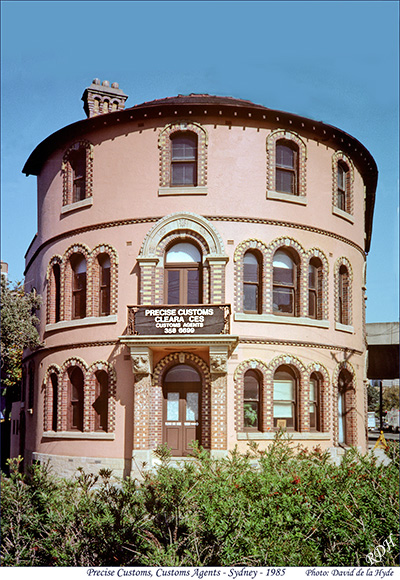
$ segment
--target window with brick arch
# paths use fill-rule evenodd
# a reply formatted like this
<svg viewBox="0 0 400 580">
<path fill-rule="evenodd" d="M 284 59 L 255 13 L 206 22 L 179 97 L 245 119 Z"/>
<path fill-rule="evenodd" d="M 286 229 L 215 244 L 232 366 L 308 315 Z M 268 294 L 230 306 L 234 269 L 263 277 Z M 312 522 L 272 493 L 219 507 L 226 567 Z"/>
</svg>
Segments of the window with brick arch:
<svg viewBox="0 0 400 580">
<path fill-rule="evenodd" d="M 322 318 L 322 263 L 319 258 L 312 258 L 309 263 L 308 270 L 308 317 L 321 320 Z"/>
<path fill-rule="evenodd" d="M 54 305 L 54 322 L 59 322 L 61 317 L 60 315 L 61 293 L 61 277 L 60 264 L 56 263 L 52 265 L 53 285 L 54 283 L 53 289 L 54 297 L 53 295 Z"/>
<path fill-rule="evenodd" d="M 86 285 L 87 275 L 86 260 L 84 256 L 80 254 L 75 254 L 70 257 L 70 262 L 72 270 L 72 318 L 77 319 L 86 318 Z"/>
<path fill-rule="evenodd" d="M 246 372 L 244 376 L 243 407 L 243 425 L 245 430 L 254 431 L 261 431 L 261 391 L 262 381 L 259 373 L 255 370 L 250 369 Z"/>
<path fill-rule="evenodd" d="M 299 422 L 298 417 L 298 381 L 293 369 L 287 366 L 281 366 L 276 371 L 274 375 L 273 398 L 273 425 L 275 429 L 285 429 L 289 431 L 297 431 Z"/>
<path fill-rule="evenodd" d="M 294 142 L 285 140 L 278 140 L 276 144 L 276 157 L 275 180 L 275 187 L 277 192 L 286 193 L 295 195 L 299 195 L 298 182 L 298 162 L 299 154 L 298 147 Z"/>
<path fill-rule="evenodd" d="M 71 171 L 72 199 L 72 203 L 74 203 L 85 199 L 86 195 L 86 148 L 82 147 L 78 147 L 70 152 L 68 159 L 70 165 Z"/>
<path fill-rule="evenodd" d="M 171 186 L 197 186 L 197 162 L 198 138 L 196 134 L 188 131 L 189 132 L 176 132 L 171 135 Z"/>
<path fill-rule="evenodd" d="M 100 370 L 95 373 L 96 384 L 95 391 L 95 400 L 93 404 L 93 408 L 95 412 L 95 430 L 107 432 L 108 428 L 108 403 L 109 381 L 108 375 L 106 371 Z"/>
<path fill-rule="evenodd" d="M 98 257 L 99 271 L 99 316 L 107 316 L 110 314 L 111 294 L 111 266 L 110 259 L 108 254 L 103 254 Z"/>
<path fill-rule="evenodd" d="M 321 376 L 318 373 L 312 373 L 310 377 L 309 386 L 309 411 L 310 431 L 321 431 L 320 403 Z"/>
<path fill-rule="evenodd" d="M 243 308 L 244 312 L 253 313 L 262 313 L 262 291 L 261 284 L 262 262 L 259 253 L 248 251 L 244 254 L 243 263 Z"/>
<path fill-rule="evenodd" d="M 51 423 L 52 427 L 51 427 L 53 431 L 57 431 L 58 415 L 58 377 L 56 373 L 52 373 L 50 376 L 51 389 L 52 393 L 52 412 Z"/>
<path fill-rule="evenodd" d="M 83 414 L 84 392 L 84 376 L 82 370 L 78 367 L 73 367 L 68 370 L 68 375 L 69 379 L 68 383 L 68 409 L 67 422 L 68 430 L 77 431 L 83 431 Z"/>
<path fill-rule="evenodd" d="M 346 266 L 342 264 L 339 269 L 338 286 L 338 322 L 345 325 L 350 325 L 349 308 L 349 288 L 350 280 L 348 270 Z"/>
<path fill-rule="evenodd" d="M 280 249 L 275 252 L 273 260 L 273 310 L 274 314 L 290 316 L 299 316 L 299 297 L 300 269 L 298 256 L 293 252 Z"/>
<path fill-rule="evenodd" d="M 338 379 L 338 432 L 338 444 L 349 444 L 350 434 L 350 411 L 351 407 L 348 403 L 348 399 L 352 388 L 352 375 L 344 368 L 340 373 Z"/>
<path fill-rule="evenodd" d="M 198 304 L 202 303 L 202 256 L 200 251 L 197 246 L 191 243 L 183 242 L 175 243 L 166 253 L 165 260 L 165 300 L 167 304 Z"/>
<path fill-rule="evenodd" d="M 348 165 L 344 161 L 340 160 L 337 165 L 337 207 L 344 211 L 349 212 L 349 185 L 350 173 Z"/>
</svg>

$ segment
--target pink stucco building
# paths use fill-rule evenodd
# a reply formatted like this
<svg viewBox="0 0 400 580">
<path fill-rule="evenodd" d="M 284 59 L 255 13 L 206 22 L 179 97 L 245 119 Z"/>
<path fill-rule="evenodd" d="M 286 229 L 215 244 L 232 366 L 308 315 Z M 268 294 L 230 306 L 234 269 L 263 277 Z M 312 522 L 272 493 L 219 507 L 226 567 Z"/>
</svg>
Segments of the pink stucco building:
<svg viewBox="0 0 400 580">
<path fill-rule="evenodd" d="M 61 475 L 70 475 L 80 465 L 93 471 L 108 466 L 117 475 L 135 474 L 142 461 L 154 466 L 156 446 L 167 442 L 175 457 L 187 457 L 194 439 L 216 456 L 223 456 L 236 446 L 244 452 L 250 440 L 267 447 L 280 427 L 306 447 L 318 445 L 338 456 L 351 444 L 366 451 L 366 369 L 365 286 L 366 256 L 370 245 L 377 171 L 373 157 L 357 139 L 330 125 L 233 98 L 193 94 L 167 98 L 125 108 L 126 96 L 117 85 L 95 79 L 82 97 L 87 117 L 50 135 L 32 153 L 22 171 L 38 178 L 38 232 L 26 254 L 26 288 L 35 288 L 44 299 L 39 315 L 43 347 L 33 353 L 25 352 L 22 401 L 13 405 L 12 454 L 22 453 L 27 460 L 50 461 Z"/>
</svg>

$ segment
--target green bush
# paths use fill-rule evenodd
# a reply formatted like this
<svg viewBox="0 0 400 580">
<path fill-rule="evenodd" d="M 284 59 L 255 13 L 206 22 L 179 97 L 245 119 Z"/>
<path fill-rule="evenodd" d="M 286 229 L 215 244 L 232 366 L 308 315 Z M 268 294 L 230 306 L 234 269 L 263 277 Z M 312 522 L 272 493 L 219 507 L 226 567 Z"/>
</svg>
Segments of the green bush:
<svg viewBox="0 0 400 580">
<path fill-rule="evenodd" d="M 350 566 L 367 566 L 366 556 L 391 536 L 398 546 L 399 482 L 399 444 L 391 444 L 387 453 L 392 460 L 389 466 L 378 465 L 372 456 L 362 456 L 352 449 L 346 454 L 340 466 L 336 466 L 318 447 L 310 451 L 293 445 L 281 432 L 267 451 L 261 451 L 253 444 L 245 455 L 233 451 L 227 459 L 214 460 L 204 449 L 194 447 L 192 460 L 184 463 L 182 469 L 173 468 L 168 450 L 164 446 L 157 451 L 162 464 L 156 472 L 148 470 L 143 473 L 143 481 L 128 479 L 115 482 L 110 471 L 104 469 L 97 477 L 79 470 L 74 480 L 68 481 L 55 478 L 46 466 L 33 466 L 27 475 L 20 475 L 17 460 L 10 463 L 10 477 L 2 477 L 2 566 Z M 384 566 L 397 565 L 399 548 L 392 547 L 377 565 Z"/>
</svg>

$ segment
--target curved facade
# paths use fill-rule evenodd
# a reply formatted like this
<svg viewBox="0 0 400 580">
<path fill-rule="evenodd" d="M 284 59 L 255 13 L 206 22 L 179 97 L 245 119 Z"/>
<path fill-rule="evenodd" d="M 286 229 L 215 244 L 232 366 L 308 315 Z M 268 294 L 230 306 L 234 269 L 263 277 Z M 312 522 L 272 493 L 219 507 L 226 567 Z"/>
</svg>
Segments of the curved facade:
<svg viewBox="0 0 400 580">
<path fill-rule="evenodd" d="M 143 461 L 154 464 L 153 449 L 166 442 L 176 458 L 188 455 L 192 439 L 219 456 L 236 447 L 244 451 L 249 440 L 267 447 L 277 429 L 286 429 L 297 443 L 331 450 L 334 455 L 351 445 L 366 451 L 366 351 L 364 305 L 366 256 L 370 242 L 377 170 L 371 155 L 357 140 L 334 127 L 232 98 L 193 95 L 168 98 L 125 109 L 119 86 L 94 83 L 83 95 L 88 118 L 58 131 L 38 146 L 27 161 L 23 172 L 38 176 L 38 232 L 26 255 L 26 289 L 34 288 L 45 298 L 40 314 L 43 348 L 24 357 L 23 401 L 13 409 L 14 421 L 19 421 L 20 448 L 27 460 L 51 461 L 61 474 L 70 474 L 79 464 L 93 470 L 110 466 L 117 475 L 135 474 Z M 14 454 L 19 452 L 17 433 L 13 439 Z"/>
</svg>

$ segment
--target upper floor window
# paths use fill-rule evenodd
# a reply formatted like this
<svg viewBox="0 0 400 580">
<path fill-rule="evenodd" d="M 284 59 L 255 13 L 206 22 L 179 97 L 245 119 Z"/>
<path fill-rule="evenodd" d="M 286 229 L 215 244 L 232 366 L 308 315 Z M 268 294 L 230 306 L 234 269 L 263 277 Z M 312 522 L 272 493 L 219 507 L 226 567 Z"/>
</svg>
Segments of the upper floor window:
<svg viewBox="0 0 400 580">
<path fill-rule="evenodd" d="M 276 159 L 275 188 L 277 192 L 287 193 L 295 195 L 298 195 L 298 148 L 296 144 L 289 141 L 281 141 L 276 142 Z"/>
<path fill-rule="evenodd" d="M 197 186 L 197 135 L 190 132 L 179 132 L 171 134 L 171 186 Z"/>
<path fill-rule="evenodd" d="M 95 374 L 96 383 L 95 392 L 95 400 L 93 404 L 93 408 L 95 412 L 95 431 L 107 431 L 108 423 L 108 374 L 104 371 L 97 371 Z"/>
<path fill-rule="evenodd" d="M 349 317 L 349 274 L 346 266 L 342 264 L 339 269 L 338 290 L 338 322 L 342 324 L 346 325 L 350 324 Z"/>
<path fill-rule="evenodd" d="M 51 428 L 53 431 L 57 431 L 58 415 L 58 377 L 56 373 L 52 373 L 50 376 L 52 395 L 51 424 Z"/>
<path fill-rule="evenodd" d="M 99 316 L 108 316 L 110 313 L 110 299 L 111 291 L 110 293 L 111 270 L 111 266 L 109 257 L 107 254 L 103 254 L 98 257 L 99 269 L 100 267 L 99 276 Z"/>
<path fill-rule="evenodd" d="M 70 260 L 72 271 L 72 318 L 75 319 L 86 318 L 86 259 L 80 254 L 75 254 L 71 256 Z"/>
<path fill-rule="evenodd" d="M 294 260 L 288 252 L 283 250 L 277 250 L 274 255 L 273 262 L 273 312 L 277 314 L 296 316 L 298 315 L 298 305 L 297 305 L 299 293 L 299 279 L 298 272 L 299 268 Z"/>
<path fill-rule="evenodd" d="M 171 247 L 166 253 L 165 260 L 165 294 L 167 304 L 198 304 L 202 302 L 201 298 L 202 292 L 202 257 L 198 248 L 194 244 L 183 242 L 179 242 Z"/>
<path fill-rule="evenodd" d="M 255 253 L 251 251 L 247 251 L 244 255 L 243 262 L 243 308 L 244 312 L 257 313 L 261 313 L 261 261 L 259 256 Z"/>
<path fill-rule="evenodd" d="M 92 166 L 93 156 L 92 151 L 93 147 L 88 141 L 80 141 L 71 146 L 64 155 L 62 167 L 63 173 L 63 206 L 82 201 L 92 196 Z"/>
<path fill-rule="evenodd" d="M 332 186 L 333 190 L 332 195 L 332 212 L 353 223 L 353 195 L 354 167 L 352 161 L 343 151 L 336 151 L 332 157 Z M 344 214 L 340 212 L 345 212 L 345 216 Z"/>
<path fill-rule="evenodd" d="M 322 262 L 317 258 L 312 258 L 309 263 L 308 270 L 308 317 L 316 319 L 322 319 Z"/>
<path fill-rule="evenodd" d="M 261 409 L 261 383 L 259 375 L 256 370 L 248 370 L 244 376 L 243 410 L 243 425 L 246 430 L 261 430 L 261 421 L 260 417 Z"/>
<path fill-rule="evenodd" d="M 313 372 L 310 378 L 309 389 L 309 406 L 310 426 L 310 430 L 316 431 L 320 431 L 320 381 L 318 375 Z"/>
<path fill-rule="evenodd" d="M 337 167 L 337 207 L 344 211 L 348 211 L 348 191 L 349 173 L 349 169 L 347 165 L 343 161 L 339 161 Z"/>
</svg>

